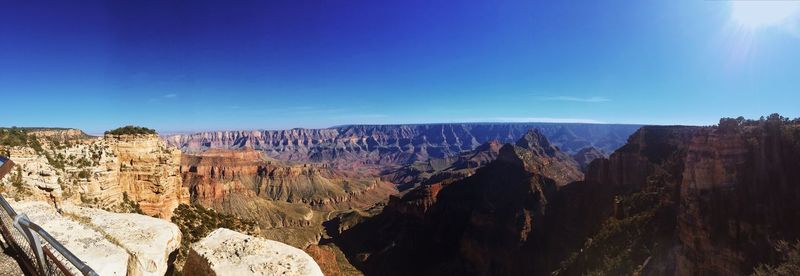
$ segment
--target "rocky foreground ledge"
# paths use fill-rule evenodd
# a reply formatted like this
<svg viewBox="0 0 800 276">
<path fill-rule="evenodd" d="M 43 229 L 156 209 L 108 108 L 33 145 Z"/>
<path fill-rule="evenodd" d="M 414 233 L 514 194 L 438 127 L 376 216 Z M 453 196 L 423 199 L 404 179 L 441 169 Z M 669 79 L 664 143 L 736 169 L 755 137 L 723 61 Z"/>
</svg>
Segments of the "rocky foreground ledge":
<svg viewBox="0 0 800 276">
<path fill-rule="evenodd" d="M 60 211 L 43 201 L 10 201 L 11 206 L 20 213 L 26 214 L 30 220 L 40 225 L 74 254 L 89 265 L 100 275 L 166 275 L 171 265 L 171 256 L 180 247 L 181 233 L 176 225 L 167 221 L 143 215 L 128 213 L 115 213 L 102 210 L 77 206 L 69 203 L 60 206 Z M 198 242 L 193 244 L 183 270 L 184 275 L 299 275 L 322 276 L 321 268 L 308 254 L 299 249 L 279 242 L 250 236 L 220 227 Z"/>
<path fill-rule="evenodd" d="M 181 234 L 177 226 L 167 221 L 143 215 L 126 213 L 113 213 L 97 209 L 81 207 L 70 204 L 63 205 L 61 214 L 52 206 L 44 202 L 36 201 L 9 202 L 18 212 L 26 214 L 30 220 L 40 225 L 68 249 L 91 267 L 100 275 L 165 275 L 169 265 L 169 256 L 180 246 Z"/>
<path fill-rule="evenodd" d="M 321 276 L 324 275 L 317 263 L 305 252 L 297 248 L 275 241 L 250 236 L 224 228 L 219 228 L 200 241 L 192 245 L 188 258 L 184 267 L 183 273 L 187 275 L 296 275 Z"/>
</svg>

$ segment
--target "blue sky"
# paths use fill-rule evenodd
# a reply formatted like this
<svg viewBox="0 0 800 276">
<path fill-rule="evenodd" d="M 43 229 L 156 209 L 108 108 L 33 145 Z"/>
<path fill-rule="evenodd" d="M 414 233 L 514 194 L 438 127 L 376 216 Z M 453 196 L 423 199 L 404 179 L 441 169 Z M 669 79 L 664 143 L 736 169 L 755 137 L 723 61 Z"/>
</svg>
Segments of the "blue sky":
<svg viewBox="0 0 800 276">
<path fill-rule="evenodd" d="M 125 124 L 147 125 L 163 132 L 221 129 L 320 127 L 352 123 L 406 123 L 483 121 L 566 121 L 661 124 L 714 124 L 722 116 L 756 117 L 776 112 L 793 117 L 800 117 L 800 2 L 776 1 L 625 0 L 621 1 L 340 1 L 192 1 L 79 1 L 0 1 L 0 126 L 42 126 L 75 127 L 94 133 Z"/>
</svg>

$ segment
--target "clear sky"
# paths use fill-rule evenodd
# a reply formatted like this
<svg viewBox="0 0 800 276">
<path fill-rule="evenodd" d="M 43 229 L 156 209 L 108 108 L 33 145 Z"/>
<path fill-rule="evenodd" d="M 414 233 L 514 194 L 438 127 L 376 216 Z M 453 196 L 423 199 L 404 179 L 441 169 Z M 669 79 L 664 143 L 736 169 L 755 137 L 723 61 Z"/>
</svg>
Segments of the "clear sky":
<svg viewBox="0 0 800 276">
<path fill-rule="evenodd" d="M 800 113 L 800 1 L 703 1 L 699 0 L 541 1 L 376 1 L 372 0 L 292 1 L 1 1 L 0 7 L 0 126 L 41 126 L 74 127 L 95 133 L 121 125 L 136 124 L 155 128 L 163 132 L 221 129 L 320 127 L 352 123 L 411 123 L 477 121 L 568 121 L 664 124 L 713 124 L 722 116 L 756 117 L 775 112 L 796 118 Z"/>
</svg>

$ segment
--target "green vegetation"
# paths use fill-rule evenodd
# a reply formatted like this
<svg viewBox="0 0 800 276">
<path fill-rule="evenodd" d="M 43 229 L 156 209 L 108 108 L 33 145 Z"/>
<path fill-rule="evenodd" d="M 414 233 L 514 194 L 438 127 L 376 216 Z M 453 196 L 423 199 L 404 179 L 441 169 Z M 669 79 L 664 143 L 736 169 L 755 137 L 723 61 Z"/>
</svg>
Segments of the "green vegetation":
<svg viewBox="0 0 800 276">
<path fill-rule="evenodd" d="M 24 186 L 25 182 L 23 178 L 23 174 L 21 166 L 16 166 L 16 171 L 9 175 L 11 182 L 11 186 L 15 188 L 15 192 L 14 197 L 15 200 L 19 200 L 23 197 L 31 195 L 31 192 Z"/>
<path fill-rule="evenodd" d="M 647 258 L 656 257 L 659 245 L 658 239 L 659 223 L 657 215 L 660 205 L 659 200 L 663 192 L 639 192 L 628 195 L 617 197 L 616 201 L 619 212 L 624 214 L 623 217 L 612 217 L 605 221 L 598 232 L 586 241 L 583 247 L 568 257 L 561 263 L 561 267 L 552 275 L 635 275 Z"/>
<path fill-rule="evenodd" d="M 22 171 L 21 166 L 16 166 L 16 172 L 12 175 L 11 176 L 11 182 L 12 186 L 18 190 L 22 190 L 23 189 L 24 181 L 22 177 L 23 172 Z"/>
<path fill-rule="evenodd" d="M 28 144 L 29 137 L 24 129 L 15 127 L 7 129 L 0 129 L 0 145 L 12 147 L 21 146 L 27 146 Z"/>
<path fill-rule="evenodd" d="M 142 127 L 129 125 L 105 132 L 105 134 L 118 135 L 138 135 L 157 134 L 157 132 L 153 129 Z"/>
<path fill-rule="evenodd" d="M 774 248 L 780 255 L 780 263 L 774 266 L 763 264 L 756 267 L 752 275 L 757 276 L 785 276 L 800 275 L 800 241 L 797 241 L 791 244 L 785 241 L 778 241 Z"/>
<path fill-rule="evenodd" d="M 78 177 L 82 179 L 88 179 L 91 175 L 91 173 L 87 170 L 83 169 L 85 170 L 81 170 L 78 174 Z"/>
<path fill-rule="evenodd" d="M 43 149 L 41 144 L 35 136 L 29 135 L 26 130 L 22 128 L 13 127 L 11 128 L 0 128 L 0 146 L 7 147 L 22 147 L 27 146 L 33 148 L 37 154 L 43 153 Z M 6 155 L 8 155 L 7 149 L 6 151 L 2 152 Z"/>
<path fill-rule="evenodd" d="M 140 206 L 136 201 L 130 200 L 128 195 L 127 192 L 123 192 L 123 199 L 122 208 L 121 212 L 127 213 L 131 213 L 144 214 Z"/>
</svg>

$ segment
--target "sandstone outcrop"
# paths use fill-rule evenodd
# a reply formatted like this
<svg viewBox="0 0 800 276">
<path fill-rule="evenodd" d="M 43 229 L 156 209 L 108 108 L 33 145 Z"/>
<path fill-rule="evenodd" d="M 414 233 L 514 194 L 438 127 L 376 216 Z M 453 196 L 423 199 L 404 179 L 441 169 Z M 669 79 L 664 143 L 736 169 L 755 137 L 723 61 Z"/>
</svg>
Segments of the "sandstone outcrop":
<svg viewBox="0 0 800 276">
<path fill-rule="evenodd" d="M 288 164 L 265 157 L 263 152 L 251 150 L 210 150 L 203 153 L 194 155 L 184 154 L 181 170 L 185 187 L 189 188 L 192 201 L 225 214 L 256 222 L 260 231 L 259 236 L 265 237 L 303 248 L 311 244 L 317 243 L 323 234 L 322 223 L 330 218 L 333 213 L 346 210 L 370 208 L 398 192 L 391 183 L 372 177 L 346 174 L 330 168 L 323 164 Z"/>
<path fill-rule="evenodd" d="M 90 137 L 85 133 L 79 129 L 63 128 L 33 128 L 31 129 L 26 129 L 26 132 L 30 135 L 32 135 L 38 138 L 47 138 L 59 140 L 68 140 L 84 138 Z"/>
<path fill-rule="evenodd" d="M 145 214 L 167 219 L 171 216 L 173 209 L 181 203 L 187 203 L 189 199 L 188 189 L 182 187 L 182 180 L 179 172 L 181 152 L 174 148 L 169 148 L 155 135 L 131 135 L 115 136 L 109 135 L 102 138 L 67 140 L 41 140 L 41 150 L 30 147 L 13 147 L 9 149 L 9 157 L 16 162 L 18 168 L 13 171 L 14 175 L 22 173 L 18 183 L 12 183 L 10 176 L 2 180 L 5 189 L 20 198 L 28 198 L 51 202 L 60 202 L 65 201 L 92 207 L 116 210 L 127 200 L 138 205 Z"/>
<path fill-rule="evenodd" d="M 353 208 L 367 208 L 397 192 L 392 184 L 376 178 L 364 177 L 352 177 L 338 172 L 323 165 L 313 164 L 284 164 L 264 157 L 262 153 L 250 150 L 239 151 L 233 150 L 212 150 L 201 154 L 184 156 L 181 169 L 185 186 L 190 189 L 192 197 L 204 204 L 211 205 L 219 204 L 236 196 L 258 198 L 295 204 L 303 204 L 317 210 L 329 210 Z"/>
<path fill-rule="evenodd" d="M 66 204 L 60 206 L 62 213 L 58 212 L 56 208 L 44 202 L 38 201 L 9 202 L 20 213 L 26 214 L 31 221 L 40 225 L 74 254 L 101 275 L 164 275 L 168 268 L 168 256 L 177 249 L 181 239 L 181 235 L 176 226 L 163 220 L 136 214 L 112 213 L 97 209 L 87 208 Z"/>
<path fill-rule="evenodd" d="M 329 276 L 342 276 L 346 275 L 345 273 L 338 263 L 336 259 L 336 255 L 332 248 L 328 246 L 309 245 L 305 250 L 315 261 L 320 267 L 324 275 Z"/>
<path fill-rule="evenodd" d="M 177 149 L 168 147 L 155 135 L 106 135 L 105 139 L 110 141 L 110 147 L 113 149 L 119 163 L 119 171 L 118 182 L 120 191 L 125 194 L 133 201 L 138 203 L 144 213 L 168 219 L 172 216 L 172 212 L 180 203 L 189 203 L 189 195 L 188 190 L 182 186 L 182 179 L 180 173 L 181 152 Z"/>
<path fill-rule="evenodd" d="M 187 275 L 282 275 L 323 275 L 319 266 L 308 254 L 301 250 L 276 241 L 253 237 L 223 228 L 214 231 L 200 241 L 192 245 L 184 270 Z"/>
</svg>

